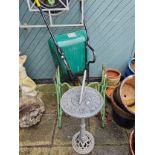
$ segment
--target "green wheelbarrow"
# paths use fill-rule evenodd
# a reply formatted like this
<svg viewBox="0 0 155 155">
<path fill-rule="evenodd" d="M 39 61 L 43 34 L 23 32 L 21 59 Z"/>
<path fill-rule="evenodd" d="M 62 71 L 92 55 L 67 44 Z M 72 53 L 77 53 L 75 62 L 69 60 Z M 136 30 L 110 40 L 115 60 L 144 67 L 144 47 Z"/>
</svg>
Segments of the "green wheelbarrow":
<svg viewBox="0 0 155 155">
<path fill-rule="evenodd" d="M 86 71 L 87 69 L 87 81 L 89 84 L 89 67 L 90 63 L 94 63 L 96 61 L 96 57 L 94 49 L 89 45 L 89 44 L 86 27 L 85 26 L 85 30 L 81 30 L 70 33 L 57 35 L 53 36 L 55 37 L 56 44 L 59 46 L 56 46 L 52 38 L 49 39 L 48 42 L 50 49 L 51 54 L 53 59 L 53 61 L 56 67 L 59 66 L 61 78 L 63 81 L 67 81 L 71 79 L 70 76 L 69 72 L 71 72 L 72 78 L 74 82 L 72 83 L 76 86 L 75 81 L 78 81 L 78 77 L 83 75 L 85 69 Z M 63 56 L 59 54 L 58 49 L 59 51 L 59 47 L 63 52 Z M 66 62 L 64 62 L 63 57 L 64 55 L 65 57 Z M 65 64 L 65 63 L 67 62 L 67 68 Z M 93 57 L 92 60 L 90 60 L 91 58 L 89 57 Z"/>
<path fill-rule="evenodd" d="M 35 2 L 37 6 L 49 32 L 51 37 L 48 42 L 52 56 L 54 62 L 56 67 L 59 66 L 60 68 L 60 73 L 62 76 L 64 80 L 71 80 L 74 85 L 76 85 L 76 79 L 78 82 L 78 76 L 83 75 L 85 69 L 86 71 L 87 69 L 87 81 L 89 84 L 89 67 L 90 63 L 94 63 L 96 61 L 96 57 L 94 49 L 90 46 L 89 41 L 86 25 L 84 23 L 84 29 L 82 30 L 71 33 L 56 35 L 54 35 L 52 31 L 51 31 L 47 22 L 44 14 L 42 10 L 41 0 L 35 0 Z M 93 58 L 92 60 L 89 59 L 90 51 L 92 52 Z"/>
</svg>

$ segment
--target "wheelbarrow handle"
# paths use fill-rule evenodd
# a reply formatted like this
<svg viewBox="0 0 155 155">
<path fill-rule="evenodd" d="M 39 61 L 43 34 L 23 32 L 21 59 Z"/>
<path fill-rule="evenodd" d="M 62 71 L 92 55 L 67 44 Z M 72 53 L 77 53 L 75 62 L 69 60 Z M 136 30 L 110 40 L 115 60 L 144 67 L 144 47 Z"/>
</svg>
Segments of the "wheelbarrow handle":
<svg viewBox="0 0 155 155">
<path fill-rule="evenodd" d="M 89 61 L 88 60 L 88 64 L 93 63 L 95 63 L 96 59 L 96 56 L 95 51 L 88 42 L 87 45 L 87 46 L 91 51 L 93 55 L 93 60 Z"/>
<path fill-rule="evenodd" d="M 94 63 L 96 60 L 96 56 L 95 51 L 90 45 L 88 41 L 86 45 L 87 47 L 88 48 L 89 48 L 93 55 L 93 60 L 89 61 L 86 63 L 87 77 L 87 81 L 89 84 L 89 67 L 90 63 Z"/>
<path fill-rule="evenodd" d="M 96 60 L 96 56 L 95 51 L 91 45 L 89 43 L 89 37 L 86 24 L 84 20 L 84 28 L 85 30 L 87 35 L 86 42 L 87 47 L 92 51 L 93 55 L 93 60 L 92 61 L 88 61 L 88 66 L 90 63 L 94 63 Z"/>
</svg>

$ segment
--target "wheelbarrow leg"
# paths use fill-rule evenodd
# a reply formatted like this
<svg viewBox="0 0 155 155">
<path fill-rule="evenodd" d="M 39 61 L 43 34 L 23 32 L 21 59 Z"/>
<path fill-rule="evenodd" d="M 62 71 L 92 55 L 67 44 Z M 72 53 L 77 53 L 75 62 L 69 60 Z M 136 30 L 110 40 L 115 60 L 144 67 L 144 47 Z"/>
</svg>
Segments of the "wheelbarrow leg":
<svg viewBox="0 0 155 155">
<path fill-rule="evenodd" d="M 57 107 L 57 111 L 58 117 L 57 115 L 58 121 L 58 128 L 61 128 L 62 126 L 62 115 L 63 111 L 60 104 L 61 95 L 60 88 L 58 92 L 58 98 Z"/>
<path fill-rule="evenodd" d="M 62 126 L 62 117 L 63 111 L 60 105 L 59 110 L 58 123 L 58 128 L 61 128 Z"/>
<path fill-rule="evenodd" d="M 57 86 L 58 86 L 56 82 L 55 83 L 56 94 L 57 100 L 57 116 L 58 124 L 58 128 L 61 128 L 61 117 L 62 117 L 61 113 L 60 100 L 60 92 Z"/>
<path fill-rule="evenodd" d="M 101 110 L 101 127 L 103 128 L 105 124 L 105 118 L 106 110 L 105 112 L 106 102 L 106 97 L 105 92 L 106 94 L 106 88 L 107 84 L 105 82 L 105 84 L 102 88 L 101 95 L 102 93 L 104 104 Z"/>
<path fill-rule="evenodd" d="M 105 105 L 103 105 L 103 106 L 100 113 L 101 113 L 101 127 L 104 128 L 105 124 Z"/>
<path fill-rule="evenodd" d="M 104 104 L 102 108 L 100 114 L 101 112 L 101 127 L 104 128 L 105 124 L 105 116 L 106 110 L 105 112 L 106 102 L 106 95 L 107 81 L 105 73 L 105 69 L 103 68 L 102 74 L 101 89 L 100 91 L 103 97 Z"/>
<path fill-rule="evenodd" d="M 56 92 L 57 102 L 57 114 L 58 128 L 61 128 L 62 126 L 62 114 L 63 112 L 60 105 L 60 100 L 62 95 L 61 94 L 61 88 L 60 75 L 59 68 L 58 66 L 56 73 L 56 77 L 54 81 L 55 88 Z"/>
</svg>

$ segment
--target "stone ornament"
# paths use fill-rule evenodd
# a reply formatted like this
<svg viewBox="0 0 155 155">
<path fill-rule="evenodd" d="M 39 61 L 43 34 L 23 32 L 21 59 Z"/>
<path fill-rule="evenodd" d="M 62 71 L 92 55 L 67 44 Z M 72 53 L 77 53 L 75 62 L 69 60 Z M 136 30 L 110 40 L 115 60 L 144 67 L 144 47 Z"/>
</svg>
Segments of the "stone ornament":
<svg viewBox="0 0 155 155">
<path fill-rule="evenodd" d="M 23 95 L 36 96 L 37 94 L 36 89 L 36 85 L 34 81 L 27 75 L 25 67 L 23 66 L 26 61 L 27 57 L 26 55 L 21 55 L 23 56 L 19 56 L 19 82 L 20 88 L 22 92 Z"/>
<path fill-rule="evenodd" d="M 36 124 L 41 120 L 43 113 L 45 110 L 44 104 L 37 92 L 36 89 L 36 83 L 27 75 L 25 67 L 23 66 L 27 58 L 26 54 L 21 56 L 19 56 L 19 84 L 21 92 L 20 91 L 19 104 L 19 126 L 22 128 L 30 127 Z"/>
</svg>

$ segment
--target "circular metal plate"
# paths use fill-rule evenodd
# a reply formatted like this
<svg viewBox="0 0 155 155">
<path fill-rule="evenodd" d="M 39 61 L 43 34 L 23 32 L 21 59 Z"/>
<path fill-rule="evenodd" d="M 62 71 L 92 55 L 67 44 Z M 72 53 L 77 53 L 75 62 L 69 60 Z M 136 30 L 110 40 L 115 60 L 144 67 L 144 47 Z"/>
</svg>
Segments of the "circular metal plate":
<svg viewBox="0 0 155 155">
<path fill-rule="evenodd" d="M 73 137 L 72 140 L 72 144 L 73 148 L 77 153 L 82 154 L 87 154 L 91 152 L 93 150 L 95 142 L 94 143 L 94 139 L 92 135 L 92 134 L 87 131 L 85 131 L 85 136 L 86 136 L 84 141 L 81 141 L 80 136 L 80 132 L 76 133 Z"/>
<path fill-rule="evenodd" d="M 80 118 L 87 118 L 91 117 L 95 115 L 99 112 L 103 105 L 103 98 L 99 92 L 95 89 L 89 87 L 85 87 L 84 89 L 83 98 L 81 104 L 79 104 L 81 88 L 81 86 L 77 87 L 75 87 L 71 89 L 70 89 L 66 92 L 64 94 L 61 99 L 60 104 L 61 102 L 61 106 L 64 112 L 73 117 Z"/>
</svg>

